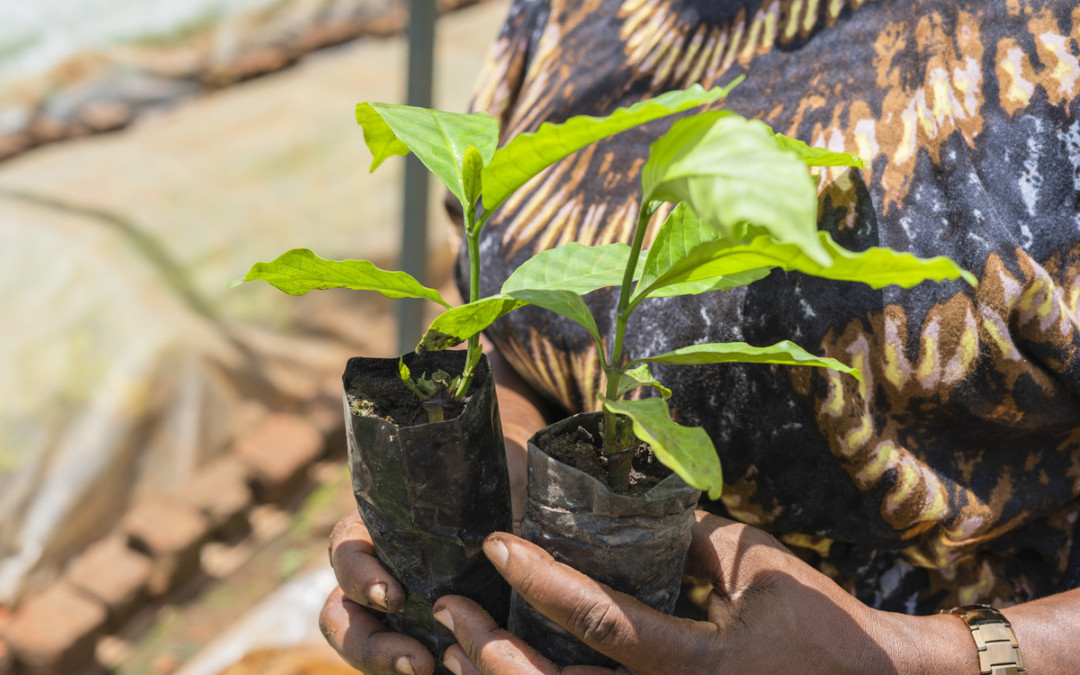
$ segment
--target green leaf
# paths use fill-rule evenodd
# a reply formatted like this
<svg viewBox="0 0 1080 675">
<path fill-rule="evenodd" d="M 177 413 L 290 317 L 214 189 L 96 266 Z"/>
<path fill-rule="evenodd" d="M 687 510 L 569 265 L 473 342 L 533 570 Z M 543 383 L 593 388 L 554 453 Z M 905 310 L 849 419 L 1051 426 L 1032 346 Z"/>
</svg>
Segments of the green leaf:
<svg viewBox="0 0 1080 675">
<path fill-rule="evenodd" d="M 763 123 L 746 119 L 725 111 L 705 113 L 677 121 L 667 133 L 651 145 L 649 159 L 643 168 L 642 179 L 644 200 L 661 199 L 674 202 L 685 202 L 708 224 L 718 229 L 721 235 L 731 237 L 740 223 L 750 223 L 765 230 L 777 241 L 802 247 L 807 257 L 824 265 L 830 259 L 817 238 L 817 192 L 805 165 L 789 152 L 781 149 L 771 129 Z"/>
<path fill-rule="evenodd" d="M 876 289 L 895 284 L 905 288 L 910 288 L 926 280 L 941 281 L 961 278 L 974 288 L 978 282 L 976 277 L 945 256 L 937 256 L 930 258 L 920 258 L 908 252 L 900 252 L 884 247 L 872 247 L 860 252 L 851 251 L 837 244 L 826 231 L 819 234 L 823 245 L 832 259 L 832 265 L 818 270 L 804 260 L 795 259 L 801 266 L 796 269 L 812 275 L 831 279 L 863 282 Z"/>
<path fill-rule="evenodd" d="M 639 102 L 627 108 L 619 108 L 606 117 L 576 116 L 561 124 L 543 123 L 536 132 L 518 135 L 497 151 L 483 171 L 483 203 L 486 211 L 492 211 L 504 202 L 511 194 L 544 169 L 570 154 L 596 141 L 650 121 L 718 100 L 726 96 L 737 81 L 727 87 L 706 90 L 696 84 L 685 90 L 668 92 L 654 98 Z"/>
<path fill-rule="evenodd" d="M 503 285 L 502 292 L 507 293 L 525 289 L 569 290 L 583 295 L 604 287 L 621 285 L 631 248 L 622 242 L 596 246 L 586 246 L 574 241 L 549 250 L 541 251 L 526 261 L 513 272 Z"/>
<path fill-rule="evenodd" d="M 595 321 L 589 309 L 579 294 L 573 291 L 565 290 L 525 289 L 511 292 L 509 296 L 516 300 L 533 304 L 570 319 L 582 326 L 588 331 L 599 346 L 601 341 Z"/>
<path fill-rule="evenodd" d="M 780 147 L 784 150 L 795 154 L 806 166 L 850 166 L 862 169 L 866 168 L 862 159 L 848 153 L 839 153 L 816 147 L 812 147 L 800 140 L 788 137 L 776 132 L 775 137 Z"/>
<path fill-rule="evenodd" d="M 688 427 L 677 424 L 671 418 L 667 401 L 656 398 L 649 398 L 636 401 L 622 400 L 614 401 L 601 396 L 602 405 L 609 411 L 627 416 L 632 422 L 634 432 L 640 440 L 648 442 L 658 460 L 677 474 L 690 485 L 707 492 L 710 499 L 720 498 L 723 486 L 721 466 L 714 446 L 708 434 L 701 427 Z"/>
<path fill-rule="evenodd" d="M 699 216 L 685 203 L 678 203 L 661 225 L 651 246 L 647 251 L 640 282 L 643 287 L 648 287 L 691 251 L 703 243 L 719 240 L 721 236 L 716 229 L 703 224 Z"/>
<path fill-rule="evenodd" d="M 791 341 L 785 340 L 770 346 L 757 347 L 741 342 L 699 344 L 681 348 L 654 356 L 634 360 L 628 366 L 643 363 L 661 363 L 679 365 L 696 365 L 734 362 L 747 363 L 761 363 L 826 367 L 840 372 L 849 374 L 861 381 L 861 375 L 858 370 L 832 358 L 815 356 Z"/>
<path fill-rule="evenodd" d="M 413 152 L 431 172 L 435 174 L 463 205 L 469 204 L 464 184 L 463 167 L 468 147 L 475 147 L 485 162 L 491 160 L 498 142 L 498 125 L 495 119 L 483 112 L 465 114 L 438 111 L 410 106 L 363 102 L 356 106 L 356 119 L 363 129 L 365 141 L 373 155 L 372 172 L 388 157 Z"/>
<path fill-rule="evenodd" d="M 760 268 L 725 275 L 708 279 L 665 285 L 648 294 L 649 298 L 695 295 L 713 291 L 722 291 L 748 285 L 765 277 L 771 273 L 771 269 L 765 268 Z"/>
<path fill-rule="evenodd" d="M 438 316 L 430 326 L 417 347 L 417 351 L 437 351 L 457 345 L 485 329 L 501 317 L 525 305 L 533 304 L 575 321 L 584 327 L 599 345 L 601 339 L 591 313 L 580 296 L 576 292 L 560 290 L 522 289 L 511 293 L 492 296 L 449 309 Z"/>
<path fill-rule="evenodd" d="M 630 301 L 630 306 L 634 307 L 646 297 L 666 297 L 697 294 L 718 290 L 726 290 L 749 284 L 768 275 L 771 270 L 767 268 L 738 272 L 730 275 L 718 276 L 681 283 L 666 284 L 657 288 L 655 283 L 704 243 L 714 242 L 722 238 L 716 230 L 703 222 L 687 204 L 679 203 L 658 230 L 656 238 L 647 253 L 639 283 Z M 642 293 L 647 289 L 652 289 L 648 296 Z"/>
<path fill-rule="evenodd" d="M 618 386 L 618 397 L 621 398 L 626 394 L 633 390 L 643 386 L 647 386 L 655 388 L 660 392 L 663 399 L 671 398 L 672 392 L 655 379 L 651 373 L 647 364 L 643 364 L 635 368 L 628 369 L 623 372 L 619 373 L 620 379 Z"/>
<path fill-rule="evenodd" d="M 438 316 L 430 325 L 417 348 L 416 352 L 431 351 L 439 351 L 456 345 L 479 333 L 499 318 L 528 303 L 505 295 L 496 295 L 449 309 Z"/>
<path fill-rule="evenodd" d="M 974 286 L 976 278 L 946 257 L 920 258 L 908 253 L 881 247 L 873 247 L 861 252 L 854 252 L 837 245 L 827 232 L 819 232 L 818 240 L 831 261 L 828 265 L 820 265 L 796 245 L 778 243 L 766 235 L 760 235 L 743 244 L 732 245 L 724 240 L 703 243 L 695 247 L 649 284 L 641 283 L 635 292 L 634 301 L 659 294 L 667 285 L 707 283 L 718 278 L 775 267 L 790 271 L 798 271 L 814 276 L 836 280 L 863 282 L 874 288 L 881 288 L 893 284 L 908 288 L 927 280 L 939 281 L 961 278 Z"/>
<path fill-rule="evenodd" d="M 466 150 L 463 160 L 462 167 L 463 188 L 466 204 L 475 206 L 481 193 L 482 185 L 481 173 L 484 161 L 479 150 L 473 146 L 469 146 Z"/>
<path fill-rule="evenodd" d="M 361 127 L 365 142 L 373 156 L 373 161 L 368 171 L 373 172 L 389 157 L 406 155 L 410 152 L 409 147 L 398 138 L 392 129 L 377 112 L 374 106 L 380 104 L 361 103 L 356 106 L 356 120 Z"/>
<path fill-rule="evenodd" d="M 375 291 L 389 298 L 419 298 L 431 300 L 445 307 L 451 307 L 436 290 L 424 286 L 406 272 L 382 270 L 367 260 L 346 260 L 338 261 L 321 258 L 308 249 L 292 249 L 270 262 L 255 263 L 242 281 L 264 280 L 286 293 L 293 295 L 302 295 L 312 290 L 338 288 Z"/>
</svg>

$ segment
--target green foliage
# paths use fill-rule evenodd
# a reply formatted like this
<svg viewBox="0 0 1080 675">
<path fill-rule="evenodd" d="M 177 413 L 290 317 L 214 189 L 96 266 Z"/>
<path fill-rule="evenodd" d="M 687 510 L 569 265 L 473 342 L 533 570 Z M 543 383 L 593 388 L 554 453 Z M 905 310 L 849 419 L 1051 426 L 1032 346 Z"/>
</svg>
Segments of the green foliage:
<svg viewBox="0 0 1080 675">
<path fill-rule="evenodd" d="M 599 345 L 600 337 L 593 316 L 579 294 L 568 290 L 522 289 L 485 298 L 450 309 L 439 315 L 429 327 L 418 346 L 417 351 L 437 351 L 458 345 L 482 331 L 503 316 L 525 305 L 534 304 L 571 319 L 583 326 Z"/>
<path fill-rule="evenodd" d="M 592 143 L 638 125 L 723 98 L 731 87 L 706 90 L 696 84 L 685 91 L 673 91 L 602 117 L 578 116 L 558 125 L 543 124 L 537 132 L 515 136 L 503 148 L 498 149 L 499 132 L 496 120 L 485 113 L 452 113 L 408 106 L 366 102 L 356 105 L 356 118 L 373 158 L 370 170 L 374 171 L 389 157 L 415 154 L 461 203 L 464 214 L 464 229 L 470 266 L 470 306 L 438 318 L 417 349 L 441 349 L 469 340 L 466 366 L 454 395 L 459 400 L 467 391 L 481 354 L 477 333 L 500 316 L 524 304 L 537 304 L 569 316 L 587 328 L 599 343 L 595 322 L 577 295 L 584 280 L 575 285 L 567 277 L 564 286 L 511 289 L 524 292 L 520 298 L 505 296 L 479 300 L 479 238 L 483 226 L 494 210 L 527 181 L 553 163 Z M 390 298 L 424 298 L 451 307 L 435 290 L 426 288 L 406 273 L 382 271 L 367 261 L 334 261 L 321 258 L 306 249 L 296 249 L 268 263 L 256 263 L 242 281 L 263 280 L 290 294 L 299 295 L 315 289 L 342 288 L 377 291 Z M 421 394 L 417 381 L 403 374 L 403 379 Z M 594 289 L 606 285 L 606 279 L 593 279 Z"/>
<path fill-rule="evenodd" d="M 812 147 L 797 139 L 793 139 L 778 133 L 774 135 L 780 148 L 796 156 L 808 166 L 847 166 L 865 169 L 865 164 L 861 159 L 848 153 L 837 153 L 820 148 Z"/>
<path fill-rule="evenodd" d="M 587 330 L 598 346 L 602 344 L 594 318 L 580 294 L 567 290 L 523 289 L 508 294 L 519 301 L 525 302 L 539 306 L 576 322 Z"/>
<path fill-rule="evenodd" d="M 599 140 L 647 122 L 721 99 L 736 85 L 737 81 L 727 87 L 706 90 L 695 84 L 683 91 L 672 91 L 625 108 L 621 108 L 604 117 L 577 116 L 561 124 L 543 123 L 536 132 L 518 135 L 498 151 L 484 170 L 484 204 L 486 209 L 493 210 L 503 203 L 510 195 L 545 168 L 575 151 Z"/>
<path fill-rule="evenodd" d="M 482 191 L 482 184 L 483 156 L 475 147 L 469 146 L 466 150 L 462 166 L 462 181 L 465 205 L 475 205 Z"/>
<path fill-rule="evenodd" d="M 824 367 L 851 375 L 861 381 L 861 374 L 856 368 L 850 367 L 832 358 L 815 356 L 792 342 L 786 340 L 767 347 L 757 347 L 741 342 L 697 344 L 681 348 L 660 354 L 630 361 L 626 367 L 647 363 L 659 363 L 679 365 L 699 365 L 735 362 L 817 366 Z"/>
<path fill-rule="evenodd" d="M 452 308 L 439 315 L 428 328 L 418 347 L 418 351 L 439 351 L 460 344 L 493 323 L 497 319 L 528 303 L 505 294 L 485 298 Z"/>
<path fill-rule="evenodd" d="M 647 363 L 643 363 L 633 368 L 632 364 L 627 365 L 625 370 L 619 373 L 620 378 L 617 391 L 617 398 L 621 398 L 635 389 L 642 387 L 651 387 L 656 389 L 664 400 L 671 397 L 672 392 L 653 377 Z"/>
<path fill-rule="evenodd" d="M 412 378 L 411 373 L 403 358 L 399 358 L 399 376 L 405 386 L 422 402 L 422 406 L 427 413 L 429 423 L 442 421 L 444 417 L 444 409 L 442 405 L 447 397 L 453 398 L 453 394 L 460 385 L 464 375 L 453 376 L 440 369 L 429 375 L 425 372 L 417 379 Z M 352 405 L 353 412 L 362 416 L 371 416 L 374 412 L 373 402 L 365 401 L 359 405 Z M 445 397 L 439 393 L 445 391 Z"/>
<path fill-rule="evenodd" d="M 671 418 L 666 400 L 672 393 L 649 372 L 648 364 L 698 365 L 738 362 L 826 367 L 861 379 L 859 371 L 834 359 L 814 355 L 788 340 L 764 348 L 737 342 L 693 345 L 624 362 L 621 350 L 629 315 L 647 298 L 695 294 L 744 286 L 780 269 L 837 280 L 863 282 L 877 289 L 892 284 L 909 287 L 927 280 L 963 279 L 973 284 L 975 278 L 945 257 L 924 259 L 882 247 L 855 253 L 837 245 L 827 233 L 818 231 L 816 187 L 808 166 L 862 166 L 861 160 L 845 153 L 835 153 L 775 134 L 763 123 L 749 121 L 727 112 L 707 112 L 675 122 L 668 133 L 653 143 L 642 176 L 642 206 L 633 245 L 617 244 L 589 247 L 573 243 L 534 255 L 505 282 L 501 295 L 448 311 L 436 321 L 424 342 L 441 340 L 451 323 L 455 341 L 460 341 L 518 307 L 535 303 L 586 326 L 602 356 L 608 383 L 603 397 L 605 450 L 614 456 L 624 450 L 618 414 L 630 419 L 635 436 L 650 443 L 657 458 L 691 484 L 718 498 L 723 483 L 715 449 L 703 429 L 679 426 Z M 614 339 L 608 352 L 580 296 L 604 287 L 621 285 Z M 645 226 L 658 201 L 677 202 L 641 260 Z M 640 386 L 656 389 L 662 397 L 632 401 L 624 398 Z"/>
<path fill-rule="evenodd" d="M 573 291 L 582 295 L 609 286 L 617 285 L 621 282 L 630 254 L 630 247 L 622 242 L 589 247 L 575 242 L 571 242 L 553 249 L 540 252 L 524 262 L 509 276 L 502 286 L 503 293 L 530 288 Z"/>
<path fill-rule="evenodd" d="M 291 294 L 338 287 L 377 291 L 388 297 L 426 298 L 449 308 L 433 321 L 417 350 L 440 350 L 469 340 L 467 367 L 459 379 L 438 373 L 413 379 L 402 362 L 402 378 L 423 398 L 439 387 L 453 388 L 458 399 L 466 391 L 480 356 L 478 333 L 513 310 L 530 304 L 548 309 L 581 325 L 594 341 L 602 357 L 607 381 L 603 396 L 605 451 L 615 456 L 629 441 L 626 420 L 637 438 L 649 442 L 658 459 L 691 484 L 718 498 L 722 485 L 721 469 L 712 442 L 703 430 L 674 423 L 666 400 L 672 393 L 651 374 L 648 363 L 691 365 L 739 362 L 827 367 L 860 378 L 859 371 L 833 359 L 816 356 L 787 340 L 765 348 L 738 343 L 692 345 L 626 362 L 621 351 L 628 319 L 643 300 L 731 289 L 757 281 L 778 269 L 883 288 L 893 283 L 907 288 L 927 280 L 963 279 L 974 285 L 974 277 L 943 256 L 926 259 L 877 247 L 859 252 L 846 250 L 817 228 L 817 189 L 808 167 L 864 166 L 860 158 L 815 147 L 773 132 L 767 125 L 720 110 L 679 119 L 652 146 L 642 173 L 642 200 L 633 242 L 590 247 L 572 243 L 535 255 L 510 276 L 497 296 L 479 298 L 479 235 L 490 214 L 531 178 L 567 155 L 593 142 L 640 124 L 722 99 L 730 88 L 673 91 L 602 117 L 577 116 L 561 124 L 544 124 L 534 133 L 518 135 L 499 148 L 497 122 L 485 113 L 460 114 L 378 103 L 360 103 L 355 111 L 373 158 L 372 171 L 389 157 L 414 153 L 461 202 L 465 216 L 465 235 L 470 264 L 470 302 L 456 308 L 406 274 L 381 270 L 367 261 L 327 261 L 304 249 L 291 250 L 274 261 L 254 265 L 243 281 L 262 279 Z M 610 286 L 620 286 L 613 341 L 606 344 L 582 296 Z M 665 200 L 676 204 L 642 259 L 645 229 L 656 207 Z M 624 398 L 641 387 L 655 389 L 661 397 L 633 401 Z"/>
<path fill-rule="evenodd" d="M 673 421 L 667 401 L 660 398 L 648 398 L 635 401 L 629 400 L 615 400 L 601 397 L 604 408 L 612 413 L 624 415 L 632 421 L 634 433 L 639 439 L 649 443 L 658 460 L 679 475 L 691 485 L 708 493 L 711 499 L 718 499 L 722 490 L 722 472 L 719 459 L 708 435 L 702 428 L 682 426 Z"/>
<path fill-rule="evenodd" d="M 684 282 L 673 281 L 664 283 L 664 275 L 668 270 L 678 267 L 702 245 L 716 242 L 722 237 L 716 229 L 705 225 L 693 210 L 686 203 L 679 203 L 659 231 L 645 259 L 636 292 L 630 302 L 632 308 L 645 297 L 666 297 L 697 294 L 717 290 L 726 290 L 751 283 L 769 274 L 771 270 L 768 266 L 708 277 L 688 279 Z"/>
<path fill-rule="evenodd" d="M 337 261 L 321 258 L 308 249 L 292 249 L 272 261 L 256 263 L 242 280 L 236 281 L 233 285 L 247 281 L 264 280 L 289 295 L 302 295 L 312 290 L 338 288 L 375 291 L 389 298 L 417 298 L 431 300 L 445 307 L 451 307 L 436 290 L 424 286 L 405 272 L 382 270 L 367 260 L 349 260 Z"/>
<path fill-rule="evenodd" d="M 669 132 L 652 144 L 649 159 L 643 168 L 642 180 L 643 201 L 662 200 L 686 203 L 700 218 L 726 237 L 734 236 L 740 223 L 752 223 L 766 231 L 776 241 L 796 244 L 808 256 L 823 265 L 829 264 L 829 258 L 817 240 L 817 194 L 815 185 L 801 160 L 780 147 L 771 129 L 763 123 L 745 119 L 725 111 L 705 113 L 677 121 Z"/>
<path fill-rule="evenodd" d="M 841 281 L 857 281 L 878 289 L 893 284 L 908 288 L 927 280 L 940 281 L 959 277 L 974 285 L 974 277 L 947 258 L 940 256 L 927 259 L 881 247 L 872 247 L 862 252 L 854 252 L 837 245 L 826 231 L 814 233 L 829 262 L 823 265 L 811 258 L 798 244 L 780 243 L 759 228 L 745 225 L 740 231 L 752 236 L 741 240 L 734 237 L 722 237 L 684 204 L 677 207 L 659 231 L 656 241 L 649 252 L 640 281 L 630 302 L 632 307 L 647 297 L 658 297 L 709 290 L 716 285 L 734 287 L 747 274 L 755 281 L 775 268 Z M 682 293 L 672 292 L 673 287 Z"/>
<path fill-rule="evenodd" d="M 356 118 L 363 130 L 365 141 L 373 156 L 372 172 L 388 157 L 414 153 L 424 164 L 458 199 L 463 205 L 471 203 L 466 195 L 464 163 L 470 148 L 480 155 L 481 163 L 490 161 L 498 142 L 498 123 L 487 113 L 451 113 L 407 106 L 376 103 L 359 103 L 356 109 Z M 476 159 L 474 154 L 470 159 L 470 182 L 475 192 L 475 175 Z"/>
</svg>

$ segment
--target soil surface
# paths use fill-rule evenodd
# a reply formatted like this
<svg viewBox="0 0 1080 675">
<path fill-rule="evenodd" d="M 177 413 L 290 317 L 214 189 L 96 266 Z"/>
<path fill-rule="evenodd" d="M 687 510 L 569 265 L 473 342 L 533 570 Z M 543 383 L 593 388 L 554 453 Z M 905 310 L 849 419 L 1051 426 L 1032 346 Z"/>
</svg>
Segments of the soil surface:
<svg viewBox="0 0 1080 675">
<path fill-rule="evenodd" d="M 371 400 L 358 397 L 352 394 L 347 395 L 350 408 L 354 413 L 362 416 L 379 418 L 401 427 L 406 427 L 454 419 L 462 414 L 472 396 L 466 396 L 460 401 L 453 401 L 451 392 L 441 390 L 427 400 L 420 400 L 414 396 L 404 398 L 399 395 Z"/>
<path fill-rule="evenodd" d="M 639 441 L 633 452 L 630 471 L 629 484 L 614 485 L 610 471 L 612 457 L 603 453 L 599 434 L 595 434 L 579 425 L 571 435 L 548 436 L 543 449 L 548 455 L 591 476 L 604 483 L 609 490 L 618 494 L 634 497 L 641 496 L 673 472 L 658 461 L 647 443 Z"/>
</svg>

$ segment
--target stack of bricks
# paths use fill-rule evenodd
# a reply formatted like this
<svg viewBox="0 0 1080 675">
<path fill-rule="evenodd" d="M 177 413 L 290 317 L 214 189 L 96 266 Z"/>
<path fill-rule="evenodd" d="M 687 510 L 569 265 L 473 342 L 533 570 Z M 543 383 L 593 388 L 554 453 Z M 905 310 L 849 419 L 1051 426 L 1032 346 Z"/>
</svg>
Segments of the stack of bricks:
<svg viewBox="0 0 1080 675">
<path fill-rule="evenodd" d="M 0 606 L 0 675 L 74 675 L 101 670 L 94 653 L 100 637 L 117 632 L 134 614 L 151 603 L 167 602 L 170 594 L 201 575 L 200 550 L 209 541 L 236 542 L 251 532 L 248 517 L 255 503 L 285 505 L 301 496 L 312 484 L 307 472 L 330 448 L 326 438 L 341 438 L 341 430 L 325 422 L 334 416 L 326 409 L 302 416 L 278 413 L 271 414 L 233 444 L 230 451 L 208 463 L 178 489 L 150 496 L 135 503 L 125 515 L 117 532 L 89 547 L 67 567 L 63 575 L 45 589 L 20 601 L 13 611 Z"/>
<path fill-rule="evenodd" d="M 197 35 L 173 48 L 177 58 L 166 57 L 165 64 L 141 61 L 151 55 L 141 49 L 105 49 L 100 56 L 72 57 L 66 67 L 38 76 L 39 80 L 63 83 L 74 76 L 75 80 L 57 90 L 53 87 L 22 87 L 17 101 L 0 105 L 0 162 L 39 146 L 81 136 L 112 131 L 125 127 L 142 116 L 231 84 L 280 71 L 315 51 L 363 37 L 387 37 L 401 32 L 407 25 L 408 13 L 404 1 L 355 3 L 354 11 L 342 12 L 347 3 L 337 3 L 335 11 L 310 13 L 302 6 L 317 7 L 317 2 L 293 2 L 297 10 L 288 30 L 276 30 L 279 21 L 260 21 L 257 13 L 237 15 L 229 24 L 234 49 L 215 49 L 213 54 L 203 53 L 207 46 L 223 44 L 210 33 Z M 438 0 L 437 7 L 440 14 L 471 5 L 479 0 Z M 58 99 L 68 105 L 54 105 Z"/>
</svg>

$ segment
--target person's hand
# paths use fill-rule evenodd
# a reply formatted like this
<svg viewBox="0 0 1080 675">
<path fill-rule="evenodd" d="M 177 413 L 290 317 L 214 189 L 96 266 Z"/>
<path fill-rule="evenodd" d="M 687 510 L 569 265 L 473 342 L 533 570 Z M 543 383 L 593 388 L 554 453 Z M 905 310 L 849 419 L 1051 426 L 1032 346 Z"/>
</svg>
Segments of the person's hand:
<svg viewBox="0 0 1080 675">
<path fill-rule="evenodd" d="M 406 596 L 400 585 L 378 562 L 370 536 L 358 513 L 354 513 L 340 521 L 331 534 L 329 546 L 330 561 L 339 584 L 327 600 L 320 615 L 320 628 L 329 643 L 348 664 L 368 675 L 432 675 L 435 665 L 434 657 L 420 642 L 410 637 L 390 631 L 379 614 L 401 610 Z"/>
<path fill-rule="evenodd" d="M 327 640 L 346 662 L 368 675 L 401 674 L 429 675 L 434 672 L 435 659 L 419 641 L 389 630 L 382 620 L 382 614 L 400 610 L 404 603 L 406 593 L 377 560 L 371 538 L 358 513 L 354 512 L 338 523 L 331 534 L 329 548 L 330 560 L 340 586 L 328 597 L 320 616 L 320 627 Z M 541 410 L 542 402 L 516 377 L 511 368 L 493 357 L 492 364 L 495 374 L 510 477 L 514 527 L 520 525 L 526 472 L 526 440 L 545 423 Z"/>
<path fill-rule="evenodd" d="M 961 622 L 950 616 L 914 617 L 877 611 L 863 605 L 822 574 L 808 566 L 765 532 L 700 512 L 693 534 L 687 572 L 711 581 L 714 588 L 707 601 L 708 621 L 696 621 L 664 615 L 559 563 L 536 546 L 506 533 L 495 533 L 485 541 L 484 552 L 522 598 L 591 647 L 622 664 L 617 673 L 661 674 L 750 673 L 865 673 L 978 672 L 971 635 Z M 613 672 L 603 668 L 573 666 L 560 669 L 515 636 L 500 628 L 477 604 L 461 596 L 445 596 L 435 603 L 436 618 L 453 631 L 459 643 L 448 648 L 443 662 L 458 675 L 600 675 Z"/>
</svg>

